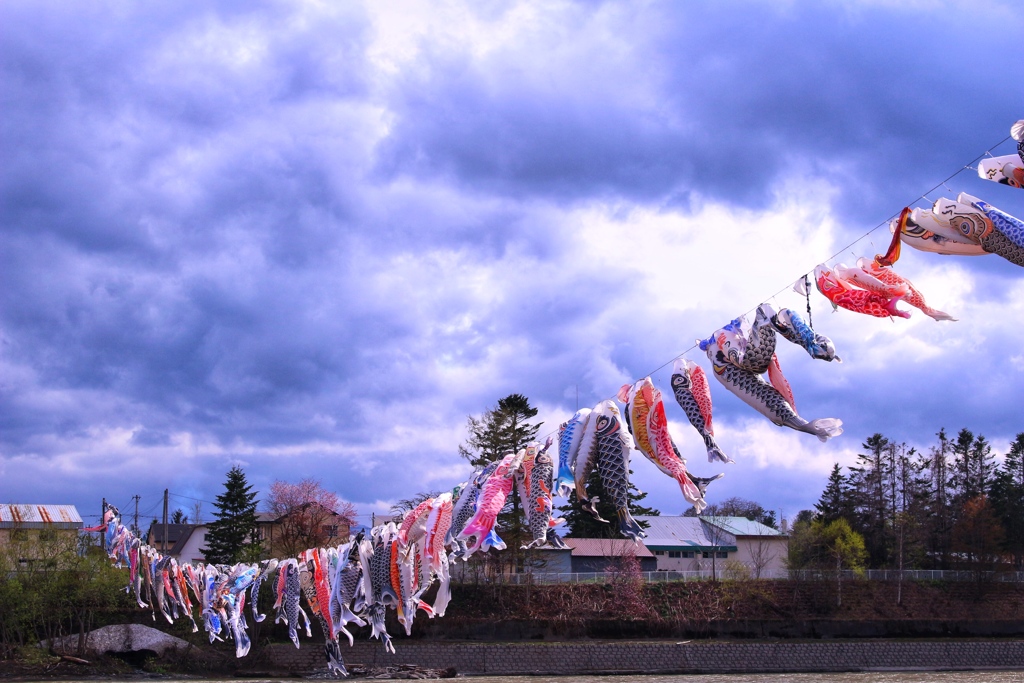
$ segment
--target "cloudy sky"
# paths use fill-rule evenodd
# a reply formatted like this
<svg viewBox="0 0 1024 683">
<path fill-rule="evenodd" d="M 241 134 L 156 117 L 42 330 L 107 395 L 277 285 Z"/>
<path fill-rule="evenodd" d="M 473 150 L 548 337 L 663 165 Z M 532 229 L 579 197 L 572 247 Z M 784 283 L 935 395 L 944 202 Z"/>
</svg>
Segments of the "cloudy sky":
<svg viewBox="0 0 1024 683">
<path fill-rule="evenodd" d="M 394 2 L 48 3 L 11 1 L 0 4 L 0 131 L 0 496 L 2 502 L 74 504 L 92 522 L 104 497 L 127 510 L 136 493 L 144 515 L 158 512 L 163 488 L 172 492 L 171 509 L 214 499 L 233 463 L 263 492 L 276 479 L 318 478 L 368 515 L 418 491 L 450 487 L 470 471 L 457 454 L 467 419 L 511 392 L 525 393 L 539 409 L 546 434 L 579 405 L 590 406 L 668 362 L 727 321 L 764 301 L 805 310 L 790 284 L 821 261 L 848 263 L 885 250 L 886 228 L 856 241 L 902 208 L 969 191 L 1016 215 L 1024 215 L 1024 192 L 980 180 L 969 168 L 923 199 L 922 194 L 987 151 L 1009 155 L 1008 127 L 1024 115 L 1024 17 L 1013 0 L 830 2 Z M 717 439 L 736 464 L 708 465 L 700 440 L 668 393 L 673 433 L 695 474 L 728 473 L 708 491 L 711 502 L 742 495 L 790 516 L 814 503 L 834 462 L 848 464 L 874 432 L 927 449 L 939 429 L 982 432 L 1001 454 L 1024 425 L 1024 271 L 996 256 L 957 259 L 907 250 L 896 268 L 959 322 L 875 319 L 838 311 L 816 292 L 811 297 L 814 327 L 834 340 L 844 364 L 821 363 L 790 344 L 778 351 L 804 418 L 840 417 L 847 432 L 829 443 L 773 426 L 712 381 Z M 635 481 L 666 514 L 687 508 L 674 484 L 636 455 Z M 668 392 L 667 368 L 652 376 Z"/>
</svg>

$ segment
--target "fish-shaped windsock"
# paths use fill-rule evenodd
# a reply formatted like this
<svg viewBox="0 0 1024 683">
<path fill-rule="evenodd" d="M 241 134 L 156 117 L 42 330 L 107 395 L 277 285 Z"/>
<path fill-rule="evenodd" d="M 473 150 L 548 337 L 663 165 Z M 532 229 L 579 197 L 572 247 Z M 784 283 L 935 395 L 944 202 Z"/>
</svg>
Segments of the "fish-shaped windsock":
<svg viewBox="0 0 1024 683">
<path fill-rule="evenodd" d="M 299 626 L 300 598 L 302 592 L 297 559 L 288 559 L 281 563 L 278 569 L 281 581 L 281 590 L 279 598 L 281 608 L 274 622 L 284 620 L 288 627 L 288 635 L 295 647 L 299 648 L 298 630 Z"/>
<path fill-rule="evenodd" d="M 886 297 L 877 293 L 851 287 L 834 275 L 830 269 L 822 263 L 815 268 L 815 279 L 818 289 L 834 306 L 843 308 L 850 311 L 876 317 L 889 317 L 896 316 L 909 319 L 910 314 L 897 308 L 896 304 L 902 297 Z"/>
<path fill-rule="evenodd" d="M 415 573 L 418 554 L 415 547 L 409 548 L 402 548 L 396 539 L 392 545 L 394 550 L 393 557 L 394 563 L 391 568 L 392 574 L 392 583 L 397 584 L 396 588 L 399 598 L 397 610 L 397 619 L 404 628 L 407 635 L 411 635 L 412 628 L 417 609 L 417 601 L 415 597 Z"/>
<path fill-rule="evenodd" d="M 962 192 L 955 200 L 940 198 L 934 203 L 930 212 L 914 209 L 907 220 L 903 220 L 907 212 L 890 225 L 892 231 L 900 230 L 901 241 L 920 250 L 953 255 L 978 255 L 994 253 L 1020 266 L 1024 266 L 1024 224 L 1018 219 Z"/>
<path fill-rule="evenodd" d="M 724 463 L 731 463 L 735 461 L 722 451 L 715 441 L 712 420 L 712 406 L 710 388 L 704 371 L 694 361 L 680 359 L 675 362 L 671 379 L 674 397 L 686 415 L 691 425 L 697 430 L 704 442 L 710 462 L 720 461 Z"/>
<path fill-rule="evenodd" d="M 942 311 L 929 307 L 923 295 L 916 289 L 911 281 L 899 275 L 890 267 L 880 265 L 877 261 L 862 258 L 857 261 L 859 268 L 881 281 L 893 284 L 901 284 L 905 286 L 907 291 L 902 300 L 920 310 L 926 315 L 938 321 L 957 321 L 954 317 Z"/>
<path fill-rule="evenodd" d="M 277 559 L 271 559 L 260 562 L 260 570 L 250 587 L 250 594 L 251 608 L 254 620 L 258 623 L 262 622 L 266 616 L 260 613 L 258 607 L 260 587 L 264 581 L 270 577 L 277 568 L 279 563 Z"/>
<path fill-rule="evenodd" d="M 449 558 L 450 562 L 456 562 L 459 558 L 468 559 L 466 541 L 458 536 L 464 527 L 475 514 L 479 496 L 486 482 L 499 465 L 501 461 L 495 461 L 490 463 L 482 469 L 475 472 L 465 484 L 459 486 L 459 497 L 453 507 L 452 522 L 445 542 L 454 549 Z"/>
<path fill-rule="evenodd" d="M 830 269 L 836 278 L 848 284 L 877 294 L 886 298 L 900 297 L 904 298 L 909 292 L 908 286 L 902 282 L 887 282 L 878 278 L 859 267 L 850 267 L 838 262 Z"/>
<path fill-rule="evenodd" d="M 371 637 L 381 639 L 384 643 L 386 651 L 394 652 L 394 647 L 387 632 L 385 622 L 386 609 L 388 605 L 397 607 L 398 597 L 391 583 L 391 543 L 398 534 L 394 524 L 389 522 L 381 527 L 373 540 L 372 551 L 367 572 L 370 586 L 367 592 L 367 605 L 366 614 L 371 627 Z"/>
<path fill-rule="evenodd" d="M 901 212 L 900 216 L 890 221 L 890 232 L 894 235 L 898 233 L 901 242 L 921 251 L 946 255 L 977 256 L 989 254 L 978 242 L 970 239 L 950 227 L 948 220 L 940 220 L 932 211 L 916 208 L 911 211 L 908 207 Z M 898 243 L 896 252 L 898 256 Z"/>
<path fill-rule="evenodd" d="M 427 613 L 431 616 L 443 617 L 451 597 L 449 561 L 445 549 L 445 539 L 451 527 L 453 507 L 450 493 L 443 493 L 434 500 L 427 525 L 428 529 L 424 545 L 426 554 L 422 561 L 439 581 L 439 585 L 434 603 L 427 608 Z M 416 596 L 417 600 L 429 587 L 430 580 L 420 587 Z"/>
<path fill-rule="evenodd" d="M 301 589 L 314 615 L 317 619 L 325 638 L 324 651 L 329 670 L 347 675 L 334 626 L 330 619 L 329 602 L 330 588 L 327 584 L 328 579 L 323 566 L 327 558 L 326 550 L 322 549 L 310 549 L 300 553 L 298 566 Z"/>
<path fill-rule="evenodd" d="M 582 507 L 599 521 L 608 522 L 600 517 L 595 505 L 599 502 L 599 497 L 590 496 L 586 483 L 597 464 L 597 452 L 595 446 L 596 424 L 596 415 L 592 411 L 581 436 L 579 448 L 573 470 L 575 485 L 575 494 Z"/>
<path fill-rule="evenodd" d="M 593 447 L 596 453 L 597 467 L 605 493 L 609 496 L 617 514 L 620 533 L 635 541 L 646 535 L 638 524 L 632 517 L 628 508 L 629 470 L 630 452 L 633 446 L 633 440 L 621 423 L 619 410 L 613 401 L 607 400 L 598 404 L 592 417 L 595 422 L 594 440 Z M 579 483 L 576 491 L 580 490 Z"/>
<path fill-rule="evenodd" d="M 753 325 L 747 326 L 745 317 L 740 318 L 745 335 L 744 350 L 741 357 L 737 359 L 725 349 L 725 358 L 740 368 L 759 374 L 768 371 L 775 353 L 776 343 L 776 334 L 768 316 L 759 307 Z M 717 338 L 721 338 L 725 327 L 717 333 Z"/>
<path fill-rule="evenodd" d="M 633 437 L 635 448 L 653 463 L 659 465 L 647 429 L 648 418 L 651 407 L 653 383 L 648 377 L 631 385 L 627 383 L 621 387 L 616 398 L 625 405 L 624 419 L 629 430 Z"/>
<path fill-rule="evenodd" d="M 785 339 L 804 348 L 812 358 L 830 361 L 842 362 L 835 349 L 833 342 L 827 337 L 814 332 L 806 322 L 796 313 L 787 308 L 781 308 L 778 312 L 771 315 L 772 324 Z"/>
<path fill-rule="evenodd" d="M 528 449 L 520 469 L 521 476 L 517 481 L 528 528 L 531 536 L 531 542 L 521 545 L 522 549 L 547 546 L 549 529 L 565 520 L 552 518 L 553 503 L 551 486 L 553 470 L 553 462 L 549 452 L 549 445 L 542 447 L 538 445 Z"/>
<path fill-rule="evenodd" d="M 591 412 L 590 408 L 584 408 L 579 410 L 567 421 L 559 427 L 558 438 L 558 448 L 559 458 L 555 495 L 568 496 L 570 490 L 574 488 L 573 468 L 579 449 L 581 439 Z"/>
<path fill-rule="evenodd" d="M 1011 128 L 1011 136 L 1018 144 L 1017 154 L 981 159 L 978 164 L 978 174 L 980 178 L 1019 188 L 1024 188 L 1024 120 L 1018 120 Z"/>
<path fill-rule="evenodd" d="M 486 550 L 490 547 L 489 539 L 493 537 L 492 532 L 497 518 L 514 483 L 514 475 L 526 453 L 524 448 L 518 454 L 510 453 L 505 456 L 485 483 L 479 497 L 476 511 L 459 534 L 458 538 L 467 542 L 467 558 L 480 549 Z M 469 538 L 474 538 L 473 544 L 468 543 Z"/>
<path fill-rule="evenodd" d="M 351 646 L 353 642 L 353 637 L 346 627 L 348 623 L 353 622 L 360 626 L 366 625 L 364 621 L 352 612 L 350 606 L 354 591 L 354 582 L 351 574 L 358 574 L 358 563 L 351 562 L 355 542 L 351 541 L 337 547 L 338 562 L 333 568 L 333 577 L 331 581 L 331 592 L 328 603 L 331 620 L 335 625 L 336 630 L 346 636 Z"/>
<path fill-rule="evenodd" d="M 409 545 L 410 542 L 414 542 L 421 536 L 426 533 L 426 521 L 428 516 L 433 502 L 433 498 L 427 498 L 419 503 L 413 510 L 406 512 L 397 531 L 397 538 L 403 547 Z"/>
<path fill-rule="evenodd" d="M 715 345 L 723 353 L 723 357 L 738 367 L 744 367 L 744 357 L 748 341 L 749 330 L 745 317 L 741 316 L 719 329 L 708 339 L 699 341 L 700 349 L 704 349 L 709 345 Z"/>
<path fill-rule="evenodd" d="M 1024 221 L 1000 210 L 984 201 L 965 193 L 959 193 L 957 203 L 966 203 L 984 214 L 989 220 L 992 226 L 991 233 L 981 243 L 986 250 L 995 253 L 1020 266 L 1024 266 Z"/>
<path fill-rule="evenodd" d="M 655 389 L 651 410 L 648 417 L 648 429 L 660 469 L 676 480 L 685 499 L 693 505 L 699 514 L 707 505 L 704 499 L 704 490 L 698 486 L 686 470 L 685 463 L 671 438 L 661 392 Z"/>
<path fill-rule="evenodd" d="M 823 442 L 842 433 L 841 420 L 834 418 L 820 418 L 810 422 L 800 417 L 777 389 L 756 374 L 736 367 L 725 359 L 720 350 L 713 346 L 708 346 L 706 350 L 713 367 L 713 374 L 719 382 L 735 395 L 766 417 L 776 425 L 789 427 L 795 430 L 815 435 Z"/>
</svg>

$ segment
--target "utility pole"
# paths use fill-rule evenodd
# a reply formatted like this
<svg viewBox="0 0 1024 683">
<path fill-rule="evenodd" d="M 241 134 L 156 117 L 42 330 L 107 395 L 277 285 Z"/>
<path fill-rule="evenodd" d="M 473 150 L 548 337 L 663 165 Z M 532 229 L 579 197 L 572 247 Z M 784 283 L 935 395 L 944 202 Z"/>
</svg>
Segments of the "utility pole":
<svg viewBox="0 0 1024 683">
<path fill-rule="evenodd" d="M 100 523 L 103 524 L 105 520 L 105 516 L 107 508 L 107 506 L 105 498 L 102 498 L 101 511 Z M 101 549 L 105 552 L 103 553 L 106 554 L 106 546 L 105 542 L 106 534 L 105 529 L 100 532 Z"/>
<path fill-rule="evenodd" d="M 161 549 L 162 547 L 162 553 L 166 553 L 167 548 L 168 522 L 168 489 L 165 489 L 163 503 L 163 531 Z"/>
<path fill-rule="evenodd" d="M 134 526 L 133 532 L 137 538 L 140 534 L 138 524 L 138 508 L 140 497 L 137 493 L 134 497 L 135 504 L 134 517 L 133 528 Z"/>
</svg>

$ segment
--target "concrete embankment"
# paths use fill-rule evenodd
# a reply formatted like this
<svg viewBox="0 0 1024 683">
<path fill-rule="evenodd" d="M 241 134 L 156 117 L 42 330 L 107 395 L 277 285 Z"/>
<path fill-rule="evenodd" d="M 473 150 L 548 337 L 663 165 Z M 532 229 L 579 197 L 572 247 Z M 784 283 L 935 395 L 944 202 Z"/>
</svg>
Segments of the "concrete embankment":
<svg viewBox="0 0 1024 683">
<path fill-rule="evenodd" d="M 397 654 L 386 654 L 378 642 L 357 642 L 353 648 L 342 647 L 346 662 L 377 666 L 407 664 L 430 668 L 454 667 L 460 674 L 523 675 L 533 674 L 564 675 L 606 673 L 733 673 L 832 672 L 876 670 L 947 670 L 1024 669 L 1024 640 L 953 640 L 921 641 L 863 640 L 859 641 L 804 642 L 612 641 L 503 643 L 420 641 L 397 642 Z M 301 650 L 289 645 L 271 645 L 263 653 L 265 663 L 282 670 L 306 672 L 324 667 L 322 649 L 313 643 L 304 644 Z"/>
</svg>

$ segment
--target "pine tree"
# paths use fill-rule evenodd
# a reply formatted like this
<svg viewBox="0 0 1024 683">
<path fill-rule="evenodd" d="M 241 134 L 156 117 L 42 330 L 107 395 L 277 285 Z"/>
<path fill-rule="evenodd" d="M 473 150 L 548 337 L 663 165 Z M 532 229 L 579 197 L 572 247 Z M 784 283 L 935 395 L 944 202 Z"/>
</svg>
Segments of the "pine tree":
<svg viewBox="0 0 1024 683">
<path fill-rule="evenodd" d="M 926 538 L 926 554 L 933 559 L 933 565 L 945 570 L 949 565 L 951 532 L 953 523 L 952 502 L 952 485 L 950 479 L 949 464 L 948 460 L 952 452 L 952 445 L 943 428 L 936 435 L 938 439 L 938 445 L 931 448 L 930 456 L 924 464 L 927 471 L 927 480 L 923 494 L 925 498 Z"/>
<path fill-rule="evenodd" d="M 856 525 L 850 524 L 863 536 L 871 567 L 882 567 L 889 558 L 889 530 L 886 523 L 890 515 L 889 485 L 892 457 L 891 442 L 880 433 L 876 433 L 867 439 L 861 447 L 869 452 L 858 455 L 859 466 L 850 468 L 851 474 L 850 478 L 851 488 L 854 493 L 856 516 Z"/>
<path fill-rule="evenodd" d="M 534 439 L 541 425 L 528 422 L 539 413 L 529 402 L 528 398 L 521 394 L 511 394 L 499 400 L 497 406 L 484 412 L 480 418 L 468 417 L 467 424 L 470 435 L 465 444 L 459 446 L 459 453 L 476 469 L 502 458 L 509 453 L 516 453 Z M 523 556 L 520 547 L 526 539 L 525 518 L 517 486 L 514 486 L 497 521 L 498 533 L 508 546 L 507 556 L 513 571 L 523 567 Z"/>
<path fill-rule="evenodd" d="M 824 491 L 815 506 L 817 517 L 827 524 L 838 519 L 845 519 L 849 522 L 854 519 L 854 508 L 849 480 L 842 472 L 839 464 L 835 463 Z"/>
<path fill-rule="evenodd" d="M 243 561 L 256 561 L 262 552 L 262 546 L 258 535 L 256 511 L 257 505 L 256 492 L 252 491 L 241 468 L 235 465 L 227 474 L 224 493 L 216 497 L 214 517 L 215 521 L 211 522 L 206 536 L 206 547 L 202 551 L 208 563 L 221 564 L 232 564 Z"/>
<path fill-rule="evenodd" d="M 994 478 L 992 489 L 992 504 L 1005 532 L 1005 549 L 1013 555 L 1015 567 L 1018 571 L 1024 569 L 1024 432 L 1017 434 L 1008 452 L 1002 466 Z"/>
<path fill-rule="evenodd" d="M 567 529 L 566 538 L 595 538 L 622 539 L 617 520 L 617 512 L 609 496 L 605 494 L 598 468 L 594 467 L 587 481 L 587 496 L 592 500 L 596 497 L 598 501 L 595 507 L 601 518 L 609 522 L 600 522 L 589 511 L 585 510 L 575 491 L 571 494 L 566 504 L 560 508 Z M 652 516 L 661 515 L 659 510 L 638 504 L 647 496 L 647 492 L 640 492 L 631 481 L 627 493 L 627 506 L 633 516 L 641 515 Z M 637 520 L 641 528 L 648 528 L 649 524 L 641 520 Z"/>
</svg>

